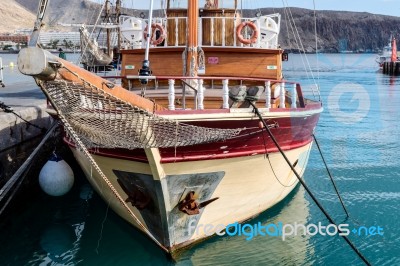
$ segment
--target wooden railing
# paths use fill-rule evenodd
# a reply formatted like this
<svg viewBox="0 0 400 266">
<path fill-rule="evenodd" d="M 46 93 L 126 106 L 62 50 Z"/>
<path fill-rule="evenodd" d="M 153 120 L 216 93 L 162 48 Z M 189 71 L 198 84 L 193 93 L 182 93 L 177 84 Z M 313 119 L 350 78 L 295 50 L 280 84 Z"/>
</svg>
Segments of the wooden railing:
<svg viewBox="0 0 400 266">
<path fill-rule="evenodd" d="M 272 14 L 272 15 L 249 18 L 243 18 L 235 16 L 230 17 L 222 16 L 206 16 L 200 17 L 198 23 L 199 27 L 199 41 L 198 45 L 201 47 L 240 47 L 255 48 L 274 49 L 278 48 L 278 37 L 280 29 L 280 14 Z M 169 17 L 167 18 L 153 18 L 153 23 L 161 24 L 166 33 L 166 37 L 164 41 L 156 46 L 152 46 L 153 48 L 162 47 L 186 47 L 187 43 L 187 17 Z M 237 28 L 242 22 L 253 22 L 257 28 L 257 38 L 256 42 L 249 45 L 245 45 L 238 40 L 236 32 Z M 145 48 L 146 43 L 143 34 L 149 20 L 134 18 L 141 21 L 141 28 L 137 29 L 136 35 L 143 37 L 134 43 L 128 44 L 125 38 L 122 43 L 128 48 Z M 248 27 L 244 27 L 242 34 L 245 39 L 249 38 L 253 33 Z M 121 24 L 131 17 L 121 16 Z"/>
<path fill-rule="evenodd" d="M 190 94 L 194 101 L 193 106 L 198 110 L 204 109 L 204 94 L 205 88 L 204 83 L 206 80 L 208 85 L 217 82 L 223 86 L 219 86 L 222 103 L 222 109 L 230 109 L 229 98 L 229 91 L 233 88 L 228 85 L 230 81 L 235 84 L 246 84 L 246 82 L 258 82 L 259 84 L 263 84 L 263 91 L 265 99 L 265 108 L 304 108 L 306 104 L 300 84 L 282 80 L 276 80 L 245 78 L 211 77 L 183 77 L 153 76 L 127 76 L 125 77 L 105 77 L 108 78 L 124 78 L 129 81 L 145 79 L 149 81 L 154 81 L 155 86 L 155 90 L 159 89 L 157 86 L 158 82 L 163 81 L 168 81 L 168 110 L 175 110 L 176 88 L 177 80 L 183 85 L 178 87 L 183 91 L 178 95 L 182 96 L 182 109 L 186 110 L 187 93 L 187 89 L 194 91 Z"/>
</svg>

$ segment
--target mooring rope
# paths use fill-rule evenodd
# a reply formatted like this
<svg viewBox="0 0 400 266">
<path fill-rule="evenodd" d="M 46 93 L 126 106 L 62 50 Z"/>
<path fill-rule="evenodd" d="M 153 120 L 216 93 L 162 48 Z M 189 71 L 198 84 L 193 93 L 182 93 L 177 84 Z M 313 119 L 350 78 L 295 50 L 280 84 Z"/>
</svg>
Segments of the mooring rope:
<svg viewBox="0 0 400 266">
<path fill-rule="evenodd" d="M 347 210 L 341 197 L 335 182 L 331 173 L 326 162 L 321 150 L 319 144 L 315 135 L 313 133 L 312 137 L 313 136 L 315 142 L 318 149 L 320 155 L 324 164 L 330 179 L 333 186 L 340 201 L 343 208 L 345 212 L 347 217 L 349 217 L 349 214 Z"/>
<path fill-rule="evenodd" d="M 11 107 L 7 105 L 3 102 L 0 101 L 0 109 L 1 109 L 6 113 L 11 113 L 15 115 L 17 117 L 21 119 L 21 120 L 34 127 L 41 130 L 42 133 L 44 133 L 48 130 L 46 128 L 36 125 L 25 119 L 20 115 L 14 111 Z"/>
<path fill-rule="evenodd" d="M 40 83 L 43 91 L 51 102 L 53 106 L 56 110 L 60 119 L 63 123 L 68 132 L 73 139 L 76 144 L 102 178 L 112 192 L 132 217 L 138 225 L 157 245 L 162 249 L 168 253 L 168 249 L 162 245 L 148 229 L 144 225 L 137 217 L 129 207 L 125 201 L 115 188 L 113 185 L 98 165 L 73 128 L 69 123 L 63 114 L 52 101 L 52 99 L 46 90 L 44 85 Z"/>
<path fill-rule="evenodd" d="M 289 160 L 277 141 L 266 123 L 263 118 L 255 104 L 249 101 L 255 112 L 266 129 L 270 137 L 289 166 L 301 184 L 305 189 L 314 202 L 322 212 L 331 224 L 335 225 L 339 233 L 343 233 L 333 219 L 329 214 L 324 208 L 314 195 L 301 177 L 297 172 L 294 167 Z M 345 234 L 339 234 L 348 244 L 363 262 L 367 265 L 372 265 L 365 257 L 357 248 Z"/>
<path fill-rule="evenodd" d="M 136 216 L 115 188 L 100 168 L 92 156 L 86 148 L 73 129 L 71 125 L 69 125 L 68 121 L 64 118 L 62 114 L 59 114 L 59 116 L 65 126 L 73 138 L 75 142 L 93 166 L 116 197 L 129 213 L 133 217 L 135 221 L 138 225 L 157 245 L 165 251 L 168 252 L 168 251 L 155 237 L 144 225 Z"/>
</svg>

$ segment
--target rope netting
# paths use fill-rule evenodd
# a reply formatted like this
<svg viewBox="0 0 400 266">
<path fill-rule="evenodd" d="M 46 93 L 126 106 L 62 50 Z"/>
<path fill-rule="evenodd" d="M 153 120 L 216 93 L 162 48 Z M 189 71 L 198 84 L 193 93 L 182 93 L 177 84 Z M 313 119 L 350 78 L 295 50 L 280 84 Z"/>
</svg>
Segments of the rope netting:
<svg viewBox="0 0 400 266">
<path fill-rule="evenodd" d="M 68 122 L 73 128 L 86 147 L 91 148 L 126 148 L 124 149 L 175 147 L 193 145 L 197 144 L 221 141 L 237 136 L 243 129 L 242 128 L 228 129 L 212 128 L 196 126 L 161 117 L 123 101 L 108 93 L 86 82 L 82 84 L 70 82 L 62 80 L 56 80 L 52 81 L 45 81 L 40 85 L 50 98 L 56 110 L 63 115 Z"/>
</svg>

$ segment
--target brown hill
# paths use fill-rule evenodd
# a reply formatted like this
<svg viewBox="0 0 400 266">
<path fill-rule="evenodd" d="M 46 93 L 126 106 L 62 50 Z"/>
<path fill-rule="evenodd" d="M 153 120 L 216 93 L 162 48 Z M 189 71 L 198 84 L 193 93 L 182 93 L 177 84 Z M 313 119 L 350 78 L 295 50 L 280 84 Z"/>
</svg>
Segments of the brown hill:
<svg viewBox="0 0 400 266">
<path fill-rule="evenodd" d="M 357 12 L 329 11 L 317 11 L 318 48 L 325 52 L 356 51 L 376 51 L 386 45 L 389 39 L 391 33 L 400 34 L 398 27 L 400 24 L 400 17 L 388 16 Z M 56 25 L 59 23 L 73 24 L 76 23 L 94 23 L 98 15 L 101 6 L 88 0 L 51 0 L 47 12 L 45 29 L 71 30 Z M 311 51 L 315 50 L 314 23 L 314 15 L 312 10 L 297 8 L 291 8 L 291 12 L 304 46 L 304 50 Z M 259 10 L 244 10 L 243 16 L 254 17 L 256 12 L 261 11 L 262 14 L 280 13 L 282 16 L 280 40 L 279 41 L 282 47 L 288 49 L 298 49 L 292 33 L 291 35 L 291 27 L 286 22 L 285 9 L 271 9 L 267 8 Z M 33 23 L 32 14 L 24 15 L 22 11 L 15 12 L 16 7 L 9 7 L 6 16 L 14 20 L 7 26 L 0 24 L 0 30 L 6 31 L 11 28 L 26 27 L 32 27 Z M 35 13 L 37 9 L 38 0 L 8 0 L 0 6 L 0 12 L 5 6 L 16 5 L 16 2 Z M 124 10 L 123 12 L 129 14 L 135 11 Z M 22 21 L 29 21 L 22 25 Z M 3 19 L 4 22 L 9 19 Z"/>
<path fill-rule="evenodd" d="M 16 29 L 23 28 L 32 28 L 34 24 L 35 19 L 35 15 L 13 0 L 3 1 L 0 5 L 0 16 L 1 20 L 0 27 L 0 33 L 13 33 Z"/>
<path fill-rule="evenodd" d="M 70 30 L 70 29 L 57 25 L 60 23 L 70 24 L 89 23 L 92 21 L 95 21 L 100 11 L 100 5 L 87 0 L 51 0 L 49 5 L 47 8 L 45 18 L 45 25 L 44 30 Z M 38 6 L 38 0 L 14 0 L 31 11 L 34 14 L 36 14 Z"/>
<path fill-rule="evenodd" d="M 317 16 L 316 21 L 317 25 L 318 45 L 319 49 L 326 52 L 357 51 L 376 51 L 383 48 L 388 42 L 391 34 L 399 35 L 400 17 L 379 15 L 363 12 L 325 11 L 317 11 Z M 311 10 L 296 8 L 291 8 L 295 23 L 297 27 L 306 51 L 315 51 L 314 16 L 314 12 Z M 288 34 L 287 28 L 291 33 L 291 29 L 286 22 L 285 16 L 282 14 L 280 41 L 282 47 L 297 48 L 293 38 L 293 34 Z M 276 10 L 274 11 L 284 14 L 283 10 Z"/>
<path fill-rule="evenodd" d="M 317 11 L 317 16 L 316 20 L 318 40 L 318 49 L 324 52 L 359 51 L 364 51 L 375 52 L 383 48 L 388 42 L 391 34 L 399 35 L 400 17 L 373 14 L 364 12 L 330 11 Z M 315 51 L 315 46 L 314 11 L 300 8 L 289 8 L 293 18 L 291 26 L 287 19 L 288 12 L 281 8 L 266 8 L 259 10 L 243 10 L 243 16 L 254 17 L 257 11 L 263 14 L 281 13 L 281 30 L 279 42 L 283 48 L 297 50 L 298 47 L 294 38 L 294 26 L 295 24 L 305 50 L 309 52 Z"/>
</svg>

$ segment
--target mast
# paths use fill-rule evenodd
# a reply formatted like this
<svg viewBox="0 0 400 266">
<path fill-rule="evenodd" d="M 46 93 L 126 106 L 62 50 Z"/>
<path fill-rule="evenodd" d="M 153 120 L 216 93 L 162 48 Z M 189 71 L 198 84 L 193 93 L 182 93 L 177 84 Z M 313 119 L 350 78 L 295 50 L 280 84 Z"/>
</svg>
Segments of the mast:
<svg viewBox="0 0 400 266">
<path fill-rule="evenodd" d="M 107 44 L 107 53 L 110 57 L 111 53 L 111 39 L 110 37 L 111 33 L 111 29 L 107 28 L 106 30 Z M 110 22 L 110 1 L 108 0 L 106 0 L 105 13 L 105 22 L 108 23 Z"/>
<path fill-rule="evenodd" d="M 186 63 L 188 67 L 187 66 L 187 71 L 186 76 L 197 76 L 198 64 L 197 65 L 198 36 L 198 0 L 188 0 L 188 42 L 187 46 L 188 54 Z"/>
<path fill-rule="evenodd" d="M 116 0 L 116 6 L 115 10 L 116 16 L 116 21 L 117 25 L 119 25 L 121 12 L 121 0 Z M 118 35 L 117 45 L 118 49 L 120 49 L 121 43 L 121 31 L 119 26 L 117 29 L 117 37 Z"/>
<path fill-rule="evenodd" d="M 28 46 L 32 47 L 36 47 L 38 42 L 41 28 L 46 9 L 48 5 L 49 0 L 40 0 L 40 2 L 38 8 L 37 15 L 33 31 L 31 35 L 30 40 Z"/>
</svg>

